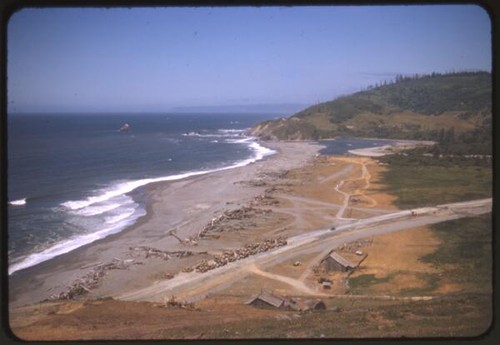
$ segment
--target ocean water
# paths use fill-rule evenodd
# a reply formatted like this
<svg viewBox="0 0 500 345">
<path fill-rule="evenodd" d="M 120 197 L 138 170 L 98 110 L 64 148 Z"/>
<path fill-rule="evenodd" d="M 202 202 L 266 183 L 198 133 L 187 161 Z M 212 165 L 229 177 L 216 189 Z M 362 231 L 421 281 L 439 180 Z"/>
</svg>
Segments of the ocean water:
<svg viewBox="0 0 500 345">
<path fill-rule="evenodd" d="M 9 274 L 34 265 L 120 231 L 132 224 L 140 217 L 145 215 L 144 186 L 152 182 L 175 180 L 206 173 L 245 165 L 275 153 L 245 134 L 245 130 L 258 122 L 275 117 L 268 114 L 164 114 L 144 115 L 134 114 L 122 115 L 96 114 L 40 115 L 15 114 L 8 117 L 8 230 L 8 244 Z M 118 130 L 126 123 L 130 125 L 129 130 L 125 131 Z"/>
<path fill-rule="evenodd" d="M 129 114 L 125 115 L 95 114 L 41 115 L 15 114 L 8 117 L 7 177 L 8 189 L 8 244 L 9 274 L 45 261 L 122 230 L 136 222 L 138 218 L 146 214 L 144 186 L 154 182 L 176 180 L 193 176 L 246 165 L 275 153 L 253 138 L 245 135 L 246 129 L 264 120 L 275 118 L 273 114 Z M 332 141 L 320 141 L 325 147 L 320 154 L 343 154 L 352 149 L 386 145 L 391 141 L 342 138 Z M 126 131 L 118 130 L 126 123 L 131 127 Z"/>
</svg>

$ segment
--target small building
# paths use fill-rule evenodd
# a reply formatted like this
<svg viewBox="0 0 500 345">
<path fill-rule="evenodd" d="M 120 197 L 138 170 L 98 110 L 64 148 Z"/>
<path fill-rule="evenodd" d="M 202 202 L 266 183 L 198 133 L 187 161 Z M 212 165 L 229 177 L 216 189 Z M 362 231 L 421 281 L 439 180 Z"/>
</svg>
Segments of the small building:
<svg viewBox="0 0 500 345">
<path fill-rule="evenodd" d="M 331 289 L 332 287 L 332 282 L 330 281 L 323 281 L 322 284 L 323 288 L 326 289 Z"/>
<path fill-rule="evenodd" d="M 308 303 L 306 304 L 308 308 L 307 310 L 326 310 L 326 306 L 324 302 L 321 300 L 315 300 Z"/>
<path fill-rule="evenodd" d="M 339 254 L 333 251 L 321 261 L 327 271 L 337 271 L 346 272 L 355 269 L 358 265 L 355 264 L 343 257 Z"/>
<path fill-rule="evenodd" d="M 260 294 L 252 296 L 245 304 L 263 308 L 285 308 L 287 305 L 286 301 L 284 298 L 277 296 L 263 290 Z"/>
<path fill-rule="evenodd" d="M 324 302 L 320 299 L 312 300 L 294 299 L 291 299 L 289 303 L 289 307 L 294 310 L 305 312 L 303 311 L 313 311 L 326 310 L 326 306 Z"/>
</svg>

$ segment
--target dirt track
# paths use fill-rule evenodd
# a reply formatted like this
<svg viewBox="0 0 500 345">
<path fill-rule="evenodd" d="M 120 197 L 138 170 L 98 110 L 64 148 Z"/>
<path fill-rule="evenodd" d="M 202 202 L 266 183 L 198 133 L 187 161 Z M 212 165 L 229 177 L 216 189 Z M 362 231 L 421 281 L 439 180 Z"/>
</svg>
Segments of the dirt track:
<svg viewBox="0 0 500 345">
<path fill-rule="evenodd" d="M 271 196 L 281 201 L 278 205 L 266 206 L 273 210 L 273 215 L 286 215 L 286 223 L 269 223 L 267 227 L 224 232 L 220 240 L 205 240 L 197 247 L 199 251 L 231 248 L 232 241 L 239 245 L 256 237 L 264 238 L 278 234 L 288 236 L 288 245 L 243 259 L 204 273 L 177 273 L 173 279 L 166 280 L 164 275 L 146 279 L 147 267 L 140 265 L 130 270 L 111 271 L 125 277 L 129 274 L 142 284 L 121 290 L 109 289 L 115 293 L 107 294 L 122 300 L 92 300 L 93 296 L 85 297 L 85 301 L 68 301 L 46 302 L 11 310 L 11 326 L 17 335 L 25 339 L 153 339 L 233 337 L 319 337 L 315 332 L 320 326 L 328 326 L 320 331 L 330 337 L 384 336 L 432 336 L 477 334 L 487 328 L 491 298 L 481 295 L 481 304 L 460 295 L 447 294 L 431 296 L 425 294 L 401 295 L 389 289 L 372 291 L 355 295 L 324 291 L 314 280 L 313 269 L 330 250 L 363 238 L 385 239 L 379 241 L 379 251 L 371 254 L 365 262 L 375 258 L 381 262 L 395 259 L 386 255 L 387 248 L 398 248 L 411 259 L 395 269 L 407 269 L 422 256 L 409 250 L 408 243 L 427 246 L 429 242 L 424 225 L 462 217 L 491 212 L 491 199 L 416 210 L 419 215 L 412 216 L 410 210 L 400 211 L 391 206 L 391 196 L 381 193 L 377 186 L 379 173 L 384 170 L 365 158 L 351 158 L 347 161 L 335 157 L 316 161 L 311 165 L 301 168 L 299 173 L 275 180 L 280 189 Z M 342 307 L 342 313 L 332 312 L 301 314 L 291 311 L 258 309 L 242 303 L 262 288 L 273 289 L 286 295 L 308 298 L 319 297 L 329 306 Z M 163 302 L 173 295 L 180 300 L 196 301 L 197 311 L 165 308 Z M 145 262 L 157 262 L 163 273 L 170 262 L 149 260 Z M 340 210 L 345 203 L 344 211 L 351 219 L 341 218 Z M 367 243 L 367 251 L 375 249 L 370 240 L 359 243 Z M 364 267 L 355 273 L 365 275 L 375 271 L 366 271 Z M 360 320 L 364 322 L 362 333 L 354 325 L 358 325 Z M 373 325 L 375 333 L 368 333 L 366 325 Z M 303 261 L 299 268 L 291 264 L 298 259 Z M 443 321 L 444 310 L 447 314 L 450 321 Z M 117 276 L 106 276 L 106 280 L 113 281 Z M 269 326 L 274 327 L 279 333 L 268 330 Z M 334 187 L 343 182 L 339 192 Z M 331 224 L 336 226 L 336 231 L 330 231 Z M 359 202 L 352 201 L 353 196 L 360 198 Z M 372 236 L 397 232 L 386 236 Z M 402 241 L 409 233 L 414 235 Z M 155 242 L 155 247 L 164 248 Z M 292 329 L 296 324 L 297 334 Z M 376 206 L 369 199 L 377 201 Z M 159 302 L 153 304 L 141 301 Z"/>
<path fill-rule="evenodd" d="M 361 158 L 341 158 L 337 160 L 347 163 L 342 169 L 319 181 L 320 185 L 338 181 L 332 191 L 341 195 L 342 205 L 311 198 L 305 196 L 287 195 L 287 206 L 275 208 L 280 212 L 287 214 L 294 219 L 291 225 L 298 228 L 311 226 L 305 217 L 305 213 L 323 211 L 323 217 L 335 225 L 336 229 L 332 231 L 328 228 L 322 228 L 312 231 L 304 232 L 288 238 L 288 245 L 238 261 L 205 273 L 180 273 L 172 279 L 160 282 L 148 287 L 112 296 L 124 300 L 162 301 L 167 295 L 175 295 L 188 300 L 198 300 L 203 298 L 210 292 L 224 288 L 252 273 L 257 273 L 268 278 L 278 280 L 292 286 L 297 290 L 311 294 L 313 290 L 304 283 L 306 275 L 320 258 L 320 255 L 310 262 L 299 280 L 294 280 L 288 277 L 274 275 L 263 270 L 266 268 L 305 253 L 325 252 L 342 244 L 376 235 L 413 228 L 468 216 L 491 212 L 491 199 L 475 201 L 393 212 L 375 208 L 379 204 L 364 192 L 370 185 L 371 176 L 366 165 L 374 162 L 369 159 Z M 348 207 L 352 209 L 367 210 L 376 215 L 366 218 L 344 218 L 344 213 Z M 365 200 L 368 205 L 360 207 L 354 207 L 349 203 L 354 195 Z M 337 209 L 336 216 L 325 216 L 324 210 Z M 361 182 L 362 185 L 355 185 L 343 190 L 345 184 Z"/>
<path fill-rule="evenodd" d="M 198 300 L 205 297 L 208 293 L 230 285 L 234 282 L 258 270 L 263 276 L 283 282 L 285 278 L 287 285 L 296 286 L 295 290 L 303 292 L 306 288 L 309 294 L 312 290 L 303 284 L 307 274 L 326 252 L 342 244 L 372 236 L 412 228 L 467 216 L 471 214 L 479 214 L 491 211 L 491 199 L 426 208 L 393 212 L 376 208 L 377 202 L 365 194 L 371 183 L 371 176 L 366 165 L 373 164 L 373 160 L 362 158 L 336 157 L 335 161 L 346 163 L 342 168 L 319 181 L 322 188 L 329 188 L 327 184 L 336 183 L 332 191 L 342 196 L 342 205 L 315 199 L 307 196 L 285 195 L 289 206 L 276 208 L 279 212 L 288 214 L 294 219 L 291 225 L 300 228 L 310 226 L 305 218 L 305 213 L 322 211 L 322 216 L 334 224 L 337 230 L 333 231 L 324 228 L 306 232 L 288 238 L 288 245 L 281 248 L 247 258 L 206 273 L 184 273 L 174 278 L 140 290 L 118 295 L 113 297 L 125 300 L 136 300 L 159 301 L 166 295 L 175 295 L 191 300 Z M 292 281 L 288 277 L 277 277 L 262 271 L 266 268 L 305 253 L 313 253 L 322 252 L 311 261 L 299 280 Z M 377 215 L 363 219 L 346 218 L 342 216 L 348 207 L 352 209 L 362 209 L 371 211 Z M 368 200 L 368 205 L 357 208 L 349 204 L 353 195 Z M 363 184 L 343 190 L 342 186 L 354 182 L 360 182 Z M 331 217 L 325 216 L 325 210 L 337 209 L 336 215 Z M 412 216 L 412 212 L 418 216 Z"/>
</svg>

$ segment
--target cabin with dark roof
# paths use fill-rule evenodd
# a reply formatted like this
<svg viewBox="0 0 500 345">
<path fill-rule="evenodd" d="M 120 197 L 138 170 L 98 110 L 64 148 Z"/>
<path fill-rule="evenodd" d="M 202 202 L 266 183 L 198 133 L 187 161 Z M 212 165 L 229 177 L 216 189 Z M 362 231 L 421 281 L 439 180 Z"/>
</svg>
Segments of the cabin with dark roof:
<svg viewBox="0 0 500 345">
<path fill-rule="evenodd" d="M 353 270 L 359 265 L 355 264 L 343 257 L 339 254 L 333 251 L 321 261 L 321 263 L 327 271 L 336 271 L 345 272 Z"/>
<path fill-rule="evenodd" d="M 263 290 L 260 294 L 252 296 L 245 304 L 263 308 L 283 308 L 288 307 L 285 298 L 277 296 Z"/>
</svg>

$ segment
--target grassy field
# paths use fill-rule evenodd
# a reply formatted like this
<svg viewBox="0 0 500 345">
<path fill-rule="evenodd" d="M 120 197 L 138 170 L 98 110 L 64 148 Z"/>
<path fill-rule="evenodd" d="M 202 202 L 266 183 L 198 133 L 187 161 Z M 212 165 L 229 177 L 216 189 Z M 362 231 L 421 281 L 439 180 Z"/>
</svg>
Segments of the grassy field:
<svg viewBox="0 0 500 345">
<path fill-rule="evenodd" d="M 384 191 L 397 196 L 395 203 L 399 208 L 403 209 L 470 200 L 491 197 L 492 193 L 492 166 L 484 162 L 457 158 L 452 159 L 427 157 L 411 153 L 407 156 L 399 155 L 380 159 L 390 164 L 389 168 L 383 175 L 382 183 L 386 185 Z"/>
<path fill-rule="evenodd" d="M 486 295 L 472 295 L 450 296 L 427 301 L 410 302 L 367 299 L 325 299 L 328 310 L 321 311 L 299 312 L 287 310 L 260 309 L 235 303 L 203 305 L 198 310 L 174 309 L 159 307 L 147 302 L 128 302 L 111 300 L 48 302 L 26 307 L 13 319 L 16 336 L 26 340 L 101 340 L 105 339 L 118 340 L 142 339 L 146 340 L 163 339 L 237 339 L 318 338 L 391 338 L 451 337 L 455 336 L 466 337 L 480 335 L 488 329 L 491 319 L 491 301 Z"/>
<path fill-rule="evenodd" d="M 248 339 L 259 338 L 340 338 L 383 338 L 400 337 L 415 338 L 430 337 L 477 336 L 486 331 L 490 325 L 491 315 L 491 308 L 490 301 L 483 296 L 461 296 L 422 302 L 392 303 L 386 301 L 382 303 L 366 300 L 355 302 L 348 300 L 346 306 L 336 311 L 311 312 L 299 313 L 290 311 L 281 313 L 272 319 L 255 319 L 225 323 L 223 327 L 213 327 L 201 325 L 195 330 L 203 338 L 215 339 L 240 338 Z M 154 334 L 160 338 L 191 338 L 194 332 L 192 328 L 178 328 Z"/>
<path fill-rule="evenodd" d="M 431 227 L 435 234 L 439 236 L 442 242 L 439 250 L 422 258 L 422 260 L 436 266 L 442 267 L 446 267 L 445 272 L 447 277 L 452 279 L 453 282 L 462 286 L 464 290 L 485 293 L 492 292 L 492 214 L 487 214 L 479 217 L 467 218 L 436 224 Z"/>
<path fill-rule="evenodd" d="M 351 278 L 349 278 L 349 286 L 351 290 L 353 293 L 357 293 L 360 288 L 364 288 L 373 284 L 384 283 L 390 281 L 393 277 L 393 275 L 389 275 L 385 277 L 381 278 L 376 278 L 374 274 L 364 274 Z"/>
<path fill-rule="evenodd" d="M 479 216 L 459 219 L 436 224 L 428 227 L 440 242 L 436 250 L 417 259 L 434 267 L 434 271 L 413 273 L 423 284 L 417 288 L 407 288 L 399 291 L 399 296 L 441 296 L 444 300 L 438 299 L 421 304 L 399 305 L 399 309 L 388 306 L 377 308 L 379 324 L 385 326 L 384 322 L 391 320 L 404 330 L 405 327 L 405 309 L 415 321 L 414 328 L 410 328 L 405 331 L 410 337 L 419 331 L 422 336 L 435 334 L 439 336 L 453 336 L 453 331 L 448 332 L 451 324 L 462 327 L 459 336 L 468 336 L 470 330 L 465 329 L 477 321 L 476 330 L 486 331 L 492 321 L 493 262 L 492 251 L 492 213 Z M 409 154 L 388 156 L 381 159 L 389 164 L 389 168 L 383 175 L 382 180 L 384 191 L 397 196 L 395 204 L 402 209 L 491 197 L 492 193 L 492 165 L 486 160 L 475 160 L 458 157 L 446 158 L 429 157 L 410 152 Z M 397 275 L 406 272 L 397 272 L 380 278 L 372 274 L 365 274 L 348 279 L 353 294 L 372 294 L 377 284 L 393 283 Z M 384 328 L 386 336 L 397 335 L 389 328 Z M 456 303 L 456 310 L 447 303 Z M 440 329 L 443 333 L 437 334 L 435 328 Z M 364 334 L 370 336 L 371 330 Z"/>
<path fill-rule="evenodd" d="M 383 159 L 389 163 L 389 169 L 384 173 L 382 181 L 385 185 L 384 191 L 397 196 L 395 204 L 402 209 L 492 197 L 492 168 L 483 161 L 463 160 L 460 166 L 458 157 L 451 160 L 410 155 L 392 156 Z M 434 294 L 442 284 L 449 283 L 460 286 L 460 292 L 491 293 L 492 289 L 492 213 L 477 217 L 465 218 L 436 224 L 429 227 L 441 242 L 437 251 L 420 258 L 423 262 L 428 263 L 438 269 L 440 273 L 422 273 L 421 278 L 428 282 L 424 288 L 416 289 L 408 289 L 401 292 L 403 296 Z M 372 277 L 359 276 L 356 280 L 351 278 L 350 283 L 354 288 L 364 289 L 381 281 Z"/>
</svg>

